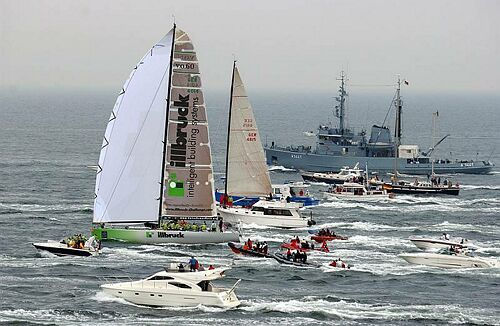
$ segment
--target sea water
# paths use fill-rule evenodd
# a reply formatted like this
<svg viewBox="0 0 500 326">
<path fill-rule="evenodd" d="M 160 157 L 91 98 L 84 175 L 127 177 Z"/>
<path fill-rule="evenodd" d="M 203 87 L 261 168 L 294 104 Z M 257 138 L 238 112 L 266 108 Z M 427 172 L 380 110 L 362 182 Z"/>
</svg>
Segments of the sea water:
<svg viewBox="0 0 500 326">
<path fill-rule="evenodd" d="M 113 92 L 51 91 L 16 91 L 0 92 L 0 322 L 44 324 L 199 324 L 222 325 L 265 324 L 345 325 L 350 324 L 500 324 L 500 268 L 451 270 L 411 265 L 396 256 L 401 253 L 418 251 L 408 240 L 409 236 L 438 236 L 443 232 L 469 239 L 481 248 L 480 255 L 500 260 L 500 176 L 498 170 L 488 175 L 448 175 L 462 185 L 459 197 L 421 197 L 403 196 L 379 201 L 327 200 L 321 195 L 326 186 L 318 184 L 311 186 L 311 193 L 323 202 L 312 210 L 319 227 L 329 227 L 350 240 L 330 242 L 330 254 L 312 253 L 308 259 L 325 265 L 339 257 L 353 266 L 352 270 L 304 269 L 280 265 L 274 260 L 235 257 L 226 245 L 178 245 L 160 246 L 114 243 L 106 243 L 101 256 L 88 258 L 55 256 L 36 252 L 31 242 L 58 239 L 76 233 L 89 233 L 92 217 L 95 171 L 87 167 L 96 164 L 106 124 L 115 99 Z M 403 125 L 404 143 L 417 144 L 423 149 L 430 148 L 432 112 L 439 111 L 438 135 L 451 135 L 438 149 L 436 155 L 462 159 L 488 159 L 500 165 L 500 98 L 490 95 L 436 94 L 414 94 L 404 97 Z M 207 264 L 233 264 L 233 269 L 218 284 L 229 288 L 238 279 L 243 279 L 236 292 L 242 303 L 240 308 L 228 310 L 201 306 L 194 308 L 152 308 L 136 306 L 105 295 L 99 288 L 103 276 L 128 276 L 139 279 L 161 270 L 169 261 L 185 261 L 192 255 Z M 285 93 L 250 94 L 263 143 L 274 141 L 282 145 L 314 144 L 314 139 L 303 135 L 302 131 L 314 131 L 318 125 L 332 121 L 333 94 Z M 383 124 L 393 93 L 371 94 L 353 91 L 348 106 L 348 123 L 357 130 Z M 216 181 L 220 188 L 223 170 L 228 100 L 227 94 L 206 92 Z M 244 237 L 268 242 L 272 251 L 290 237 L 307 235 L 307 229 L 285 230 L 245 224 L 242 229 Z M 301 179 L 297 171 L 275 167 L 270 175 L 275 183 Z M 386 122 L 392 129 L 394 112 L 390 111 Z"/>
</svg>

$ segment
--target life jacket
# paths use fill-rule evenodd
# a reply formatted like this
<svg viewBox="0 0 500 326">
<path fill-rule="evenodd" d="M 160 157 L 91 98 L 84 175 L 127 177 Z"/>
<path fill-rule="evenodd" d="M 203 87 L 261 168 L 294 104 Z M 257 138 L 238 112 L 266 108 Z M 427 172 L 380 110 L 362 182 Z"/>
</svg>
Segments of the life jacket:
<svg viewBox="0 0 500 326">
<path fill-rule="evenodd" d="M 194 265 L 195 269 L 197 269 L 199 268 L 199 263 L 197 260 L 195 263 L 195 267 Z"/>
</svg>

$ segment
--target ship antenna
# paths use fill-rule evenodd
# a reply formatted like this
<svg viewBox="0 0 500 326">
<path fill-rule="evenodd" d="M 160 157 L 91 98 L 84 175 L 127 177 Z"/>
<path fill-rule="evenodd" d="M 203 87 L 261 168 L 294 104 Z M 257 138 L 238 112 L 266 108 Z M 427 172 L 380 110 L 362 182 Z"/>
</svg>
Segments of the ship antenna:
<svg viewBox="0 0 500 326">
<path fill-rule="evenodd" d="M 345 90 L 345 82 L 347 81 L 346 76 L 344 71 L 341 71 L 341 73 L 340 78 L 336 79 L 341 81 L 341 84 L 339 88 L 339 96 L 335 97 L 335 99 L 338 103 L 338 105 L 335 105 L 335 110 L 336 108 L 335 115 L 338 119 L 339 117 L 339 127 L 341 135 L 345 134 L 344 133 L 345 127 L 345 97 L 347 94 Z"/>
</svg>

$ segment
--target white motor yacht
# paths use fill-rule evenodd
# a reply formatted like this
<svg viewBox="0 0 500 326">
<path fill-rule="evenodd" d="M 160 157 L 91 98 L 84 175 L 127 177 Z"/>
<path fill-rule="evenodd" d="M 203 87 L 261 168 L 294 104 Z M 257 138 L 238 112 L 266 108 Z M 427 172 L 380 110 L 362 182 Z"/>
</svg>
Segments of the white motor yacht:
<svg viewBox="0 0 500 326">
<path fill-rule="evenodd" d="M 454 252 L 448 249 L 442 249 L 436 253 L 425 252 L 400 254 L 399 257 L 412 264 L 425 265 L 434 267 L 449 268 L 489 268 L 498 266 L 498 262 L 490 259 L 475 257 L 464 251 L 462 252 Z"/>
<path fill-rule="evenodd" d="M 235 224 L 240 222 L 246 224 L 255 224 L 274 227 L 285 228 L 295 228 L 306 227 L 315 224 L 311 217 L 304 216 L 303 217 L 299 211 L 302 205 L 298 203 L 290 203 L 279 201 L 260 200 L 250 208 L 222 206 L 218 206 L 218 211 L 225 222 Z"/>
<path fill-rule="evenodd" d="M 135 304 L 149 306 L 196 306 L 198 305 L 213 306 L 224 308 L 233 308 L 239 306 L 240 302 L 236 296 L 235 289 L 241 280 L 239 280 L 229 289 L 215 287 L 211 281 L 224 277 L 224 272 L 231 267 L 221 267 L 210 270 L 189 272 L 189 271 L 182 272 L 178 269 L 176 264 L 172 264 L 165 271 L 159 272 L 143 280 L 104 284 L 101 287 L 105 293 L 125 300 Z"/>
<path fill-rule="evenodd" d="M 476 249 L 477 247 L 469 243 L 467 239 L 452 239 L 454 240 L 445 239 L 421 238 L 417 237 L 410 237 L 409 240 L 418 248 L 424 251 L 436 251 L 445 248 L 449 248 L 450 246 L 454 246 L 458 248 Z"/>
<path fill-rule="evenodd" d="M 358 183 L 346 182 L 347 183 L 337 185 L 330 187 L 328 191 L 324 193 L 329 197 L 342 198 L 354 198 L 358 199 L 363 198 L 369 199 L 370 198 L 392 198 L 390 194 L 385 190 L 378 188 L 372 189 L 368 188 L 364 185 Z"/>
<path fill-rule="evenodd" d="M 348 166 L 343 167 L 338 173 L 331 173 L 311 172 L 307 172 L 301 173 L 302 178 L 306 181 L 319 182 L 324 182 L 330 184 L 341 184 L 354 179 L 359 178 L 363 176 L 363 170 L 359 168 L 359 163 L 357 163 L 352 169 Z"/>
</svg>

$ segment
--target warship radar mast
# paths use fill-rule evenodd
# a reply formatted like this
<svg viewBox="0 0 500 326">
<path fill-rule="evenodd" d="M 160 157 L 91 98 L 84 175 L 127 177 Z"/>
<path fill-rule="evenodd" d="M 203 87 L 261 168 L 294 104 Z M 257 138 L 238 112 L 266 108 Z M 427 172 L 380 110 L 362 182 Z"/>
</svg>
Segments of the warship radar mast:
<svg viewBox="0 0 500 326">
<path fill-rule="evenodd" d="M 340 96 L 336 96 L 335 99 L 338 103 L 335 107 L 335 116 L 340 119 L 339 120 L 339 131 L 341 135 L 344 135 L 345 131 L 345 106 L 346 96 L 349 96 L 348 95 L 345 89 L 345 84 L 347 80 L 344 71 L 342 71 L 340 76 L 341 77 L 336 79 L 341 81 L 341 83 L 338 91 L 339 95 Z"/>
</svg>

